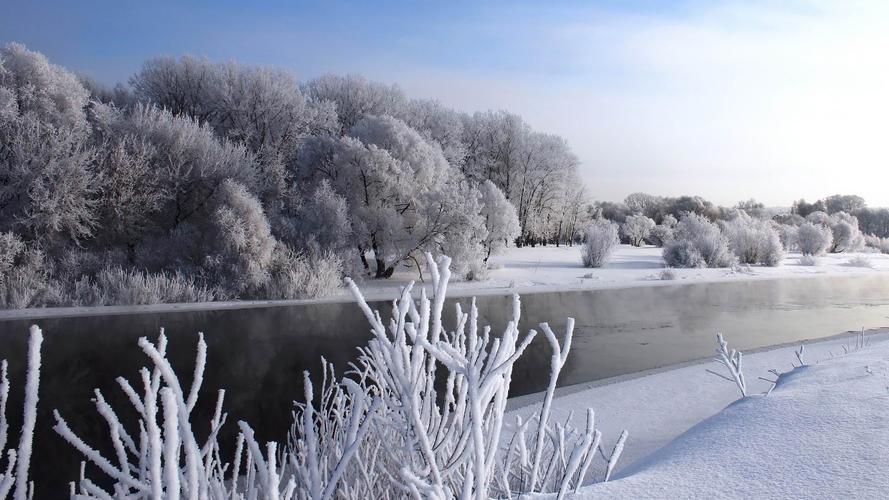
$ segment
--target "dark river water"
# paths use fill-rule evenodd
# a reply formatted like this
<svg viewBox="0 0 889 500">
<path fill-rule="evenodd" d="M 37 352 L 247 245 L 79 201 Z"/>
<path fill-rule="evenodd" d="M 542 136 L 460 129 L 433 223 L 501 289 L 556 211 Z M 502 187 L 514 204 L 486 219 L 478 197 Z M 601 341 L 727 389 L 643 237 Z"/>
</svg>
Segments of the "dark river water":
<svg viewBox="0 0 889 500">
<path fill-rule="evenodd" d="M 354 302 L 269 306 L 222 310 L 0 320 L 0 358 L 9 359 L 12 389 L 7 413 L 12 425 L 11 442 L 18 442 L 28 325 L 36 323 L 44 330 L 43 361 L 37 433 L 32 468 L 38 498 L 59 498 L 69 482 L 77 477 L 80 457 L 52 431 L 52 409 L 58 409 L 75 431 L 94 447 L 110 452 L 107 430 L 91 400 L 96 387 L 129 424 L 134 420 L 128 403 L 114 381 L 122 375 L 136 385 L 139 368 L 148 364 L 136 341 L 141 336 L 155 337 L 163 326 L 170 341 L 168 353 L 183 383 L 190 383 L 197 332 L 204 332 L 208 348 L 208 363 L 194 424 L 210 421 L 217 388 L 226 388 L 225 408 L 229 415 L 222 443 L 232 443 L 237 420 L 247 420 L 263 440 L 283 440 L 290 425 L 292 401 L 302 396 L 302 370 L 318 373 L 322 356 L 342 369 L 370 336 L 366 322 Z M 547 320 L 557 333 L 563 331 L 566 316 L 576 317 L 574 344 L 559 385 L 571 385 L 707 357 L 713 353 L 715 332 L 721 331 L 735 348 L 746 349 L 827 336 L 850 330 L 889 326 L 889 275 L 746 281 L 523 295 L 523 331 Z M 518 363 L 513 378 L 513 396 L 545 389 L 550 351 L 541 335 Z M 480 323 L 491 324 L 495 333 L 506 324 L 512 298 L 505 296 L 479 296 Z M 454 299 L 467 306 L 469 298 L 451 299 L 446 309 L 446 327 L 452 320 Z M 387 313 L 389 303 L 371 304 Z"/>
</svg>

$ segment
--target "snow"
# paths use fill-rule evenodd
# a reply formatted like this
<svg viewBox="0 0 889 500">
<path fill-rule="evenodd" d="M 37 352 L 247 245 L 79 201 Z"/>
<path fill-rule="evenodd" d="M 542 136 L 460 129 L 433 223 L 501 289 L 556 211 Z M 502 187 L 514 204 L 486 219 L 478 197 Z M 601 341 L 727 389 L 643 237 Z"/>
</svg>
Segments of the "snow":
<svg viewBox="0 0 889 500">
<path fill-rule="evenodd" d="M 848 336 L 807 344 L 803 359 L 811 365 L 793 370 L 795 345 L 744 355 L 744 364 L 750 396 L 738 401 L 738 387 L 709 373 L 707 369 L 728 375 L 715 361 L 609 381 L 562 388 L 553 404 L 553 420 L 564 420 L 571 411 L 576 426 L 588 406 L 595 408 L 597 424 L 603 435 L 603 448 L 608 452 L 622 429 L 630 431 L 617 473 L 611 482 L 586 486 L 577 498 L 797 498 L 804 497 L 839 498 L 884 496 L 889 480 L 881 471 L 889 470 L 889 454 L 871 444 L 889 442 L 889 426 L 884 425 L 889 395 L 889 331 L 868 335 L 868 347 L 850 354 L 842 354 L 856 341 Z M 523 407 L 540 395 L 513 399 L 511 416 L 527 417 L 539 408 L 539 403 Z M 760 395 L 773 385 L 758 377 L 773 379 L 770 369 L 786 372 L 769 396 Z"/>
<path fill-rule="evenodd" d="M 452 282 L 449 288 L 451 295 L 502 293 L 516 291 L 523 293 L 610 288 L 705 282 L 795 277 L 832 276 L 884 272 L 889 271 L 889 255 L 873 253 L 849 253 L 829 254 L 818 257 L 819 266 L 804 266 L 799 264 L 800 252 L 789 252 L 778 267 L 744 266 L 736 269 L 726 268 L 711 268 L 673 269 L 677 280 L 661 280 L 658 275 L 665 266 L 661 248 L 651 246 L 639 247 L 620 245 L 604 267 L 592 269 L 581 266 L 580 245 L 569 246 L 510 247 L 504 254 L 492 257 L 488 281 L 474 281 Z M 402 268 L 390 280 L 367 280 L 360 285 L 368 297 L 379 298 L 393 296 L 401 285 L 418 278 L 415 268 L 408 270 Z M 857 256 L 864 256 L 873 264 L 872 268 L 849 266 L 849 261 Z"/>
</svg>

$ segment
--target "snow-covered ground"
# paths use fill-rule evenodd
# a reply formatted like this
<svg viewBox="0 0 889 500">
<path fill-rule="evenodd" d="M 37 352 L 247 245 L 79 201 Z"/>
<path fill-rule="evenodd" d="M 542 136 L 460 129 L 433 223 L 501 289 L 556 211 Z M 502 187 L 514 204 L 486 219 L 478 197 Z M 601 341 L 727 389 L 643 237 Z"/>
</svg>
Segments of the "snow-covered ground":
<svg viewBox="0 0 889 500">
<path fill-rule="evenodd" d="M 884 420 L 889 407 L 889 331 L 867 335 L 868 347 L 846 355 L 842 346 L 853 347 L 856 339 L 845 336 L 806 345 L 804 360 L 809 366 L 784 375 L 770 396 L 752 396 L 737 402 L 740 394 L 735 385 L 706 372 L 707 368 L 725 374 L 723 367 L 714 362 L 686 366 L 621 380 L 563 388 L 554 403 L 553 418 L 564 419 L 573 410 L 576 425 L 581 423 L 586 407 L 593 407 L 607 452 L 623 429 L 630 431 L 619 472 L 610 483 L 592 485 L 581 491 L 580 498 L 884 498 L 889 484 L 885 471 L 889 470 L 889 429 Z M 773 385 L 757 377 L 775 379 L 769 369 L 787 372 L 793 368 L 795 345 L 745 355 L 744 364 L 750 394 L 762 393 Z M 528 396 L 511 401 L 514 415 L 531 416 L 540 404 L 525 406 L 536 397 Z"/>
<path fill-rule="evenodd" d="M 660 274 L 665 266 L 662 256 L 662 249 L 649 246 L 639 248 L 621 244 L 604 268 L 592 269 L 581 266 L 580 245 L 571 247 L 561 246 L 510 248 L 503 255 L 492 257 L 489 279 L 482 281 L 452 282 L 448 290 L 460 295 L 510 292 L 514 290 L 520 293 L 590 289 L 698 282 L 707 282 L 788 277 L 843 275 L 889 271 L 889 255 L 874 253 L 854 253 L 830 254 L 818 257 L 818 266 L 804 266 L 799 263 L 801 255 L 797 252 L 788 253 L 781 265 L 776 267 L 746 266 L 734 270 L 729 268 L 691 269 L 673 269 L 676 279 L 671 281 L 660 280 Z M 419 280 L 415 269 L 402 268 L 389 280 L 368 280 L 360 285 L 368 297 L 379 298 L 391 296 L 409 280 Z M 870 260 L 872 268 L 851 266 L 848 262 L 856 256 L 862 256 Z"/>
</svg>

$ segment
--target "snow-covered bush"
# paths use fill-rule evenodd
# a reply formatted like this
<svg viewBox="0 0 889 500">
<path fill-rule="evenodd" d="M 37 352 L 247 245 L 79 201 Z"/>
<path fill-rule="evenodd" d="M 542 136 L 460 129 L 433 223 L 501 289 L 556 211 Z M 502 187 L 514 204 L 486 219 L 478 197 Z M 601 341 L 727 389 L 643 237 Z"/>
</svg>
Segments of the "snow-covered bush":
<svg viewBox="0 0 889 500">
<path fill-rule="evenodd" d="M 28 478 L 36 423 L 41 361 L 41 346 L 43 337 L 41 329 L 35 325 L 30 328 L 28 345 L 26 378 L 24 390 L 24 403 L 23 420 L 17 448 L 7 447 L 9 435 L 9 425 L 6 415 L 6 410 L 10 389 L 7 360 L 0 361 L 0 465 L 6 460 L 5 467 L 0 467 L 0 498 L 5 499 L 11 491 L 13 500 L 24 500 L 34 498 L 34 484 Z"/>
<path fill-rule="evenodd" d="M 676 280 L 677 276 L 675 270 L 669 267 L 662 269 L 658 276 L 658 279 L 667 281 Z"/>
<path fill-rule="evenodd" d="M 867 247 L 872 248 L 881 253 L 885 254 L 889 254 L 889 238 L 883 238 L 873 235 L 865 235 L 865 243 Z"/>
<path fill-rule="evenodd" d="M 585 239 L 581 248 L 581 256 L 585 267 L 600 267 L 604 265 L 610 257 L 612 252 L 619 243 L 618 234 L 618 227 L 616 223 L 603 219 L 596 219 L 586 228 Z"/>
<path fill-rule="evenodd" d="M 781 243 L 779 235 L 769 221 L 760 219 L 753 219 L 746 215 L 742 215 L 722 224 L 730 242 L 730 247 L 741 263 L 746 264 L 761 264 L 772 267 L 779 265 L 784 255 L 784 249 Z"/>
<path fill-rule="evenodd" d="M 799 250 L 799 240 L 798 238 L 799 226 L 788 224 L 780 224 L 777 229 L 780 238 L 780 242 L 787 251 Z"/>
<path fill-rule="evenodd" d="M 717 225 L 711 222 L 705 217 L 692 213 L 684 215 L 675 230 L 673 241 L 664 248 L 663 254 L 666 264 L 671 267 L 729 267 L 736 261 L 728 248 L 728 241 Z"/>
<path fill-rule="evenodd" d="M 649 238 L 652 243 L 658 247 L 664 247 L 672 241 L 674 228 L 663 224 L 654 226 L 650 233 Z"/>
<path fill-rule="evenodd" d="M 268 277 L 257 297 L 272 299 L 285 299 L 314 298 L 329 295 L 341 284 L 342 265 L 338 257 L 331 252 L 311 251 L 303 253 L 297 252 L 283 244 L 279 243 L 276 247 L 268 266 Z"/>
<path fill-rule="evenodd" d="M 862 255 L 856 255 L 848 261 L 848 265 L 853 267 L 868 268 L 872 268 L 873 264 L 871 260 L 867 257 Z"/>
<path fill-rule="evenodd" d="M 630 244 L 637 247 L 641 246 L 654 228 L 655 224 L 653 220 L 643 215 L 632 215 L 627 217 L 621 228 L 621 233 L 629 240 Z"/>
<path fill-rule="evenodd" d="M 410 496 L 421 498 L 508 498 L 533 493 L 556 493 L 561 498 L 588 482 L 594 461 L 602 456 L 605 482 L 610 478 L 627 439 L 625 430 L 607 455 L 590 408 L 584 428 L 575 430 L 568 422 L 552 422 L 550 412 L 557 379 L 570 351 L 574 321 L 569 317 L 561 344 L 547 323 L 539 324 L 552 348 L 550 382 L 539 413 L 525 422 L 518 418 L 511 440 L 504 440 L 506 406 L 513 366 L 536 335 L 534 329 L 522 336 L 518 328 L 521 312 L 519 296 L 513 298 L 512 317 L 501 336 L 490 335 L 490 327 L 479 328 L 475 300 L 467 313 L 456 303 L 457 325 L 450 333 L 441 326 L 444 302 L 450 276 L 449 259 L 443 256 L 439 265 L 427 254 L 433 290 L 431 298 L 424 291 L 414 298 L 411 283 L 393 304 L 392 319 L 386 327 L 378 310 L 373 312 L 353 282 L 349 285 L 371 326 L 372 340 L 362 349 L 352 377 L 335 380 L 333 367 L 325 364 L 319 399 L 308 373 L 304 375 L 305 401 L 297 405 L 287 444 L 281 450 L 274 441 L 261 446 L 248 422 L 238 421 L 239 432 L 232 457 L 222 457 L 217 437 L 228 416 L 223 412 L 224 390 L 216 391 L 215 411 L 205 431 L 206 422 L 194 423 L 192 414 L 202 389 L 208 349 L 200 334 L 191 383 L 184 386 L 168 360 L 167 339 L 162 330 L 157 344 L 141 338 L 138 345 L 149 358 L 151 368 L 140 369 L 138 385 L 121 377 L 116 380 L 135 411 L 138 425 L 129 428 L 99 390 L 94 391 L 96 410 L 108 425 L 111 455 L 105 456 L 93 445 L 83 441 L 56 410 L 54 430 L 91 464 L 71 486 L 78 499 L 118 497 L 272 499 L 386 498 Z M 89 478 L 85 472 L 104 476 L 100 481 Z"/>
<path fill-rule="evenodd" d="M 813 255 L 802 255 L 798 261 L 800 266 L 817 266 L 819 263 L 817 258 Z"/>
<path fill-rule="evenodd" d="M 833 238 L 832 233 L 829 228 L 818 224 L 814 224 L 810 222 L 806 222 L 799 227 L 797 234 L 797 238 L 800 251 L 804 255 L 815 256 L 823 254 L 830 246 Z"/>
<path fill-rule="evenodd" d="M 211 219 L 213 252 L 208 255 L 205 266 L 213 270 L 226 287 L 239 293 L 251 293 L 261 287 L 268 279 L 268 268 L 275 245 L 275 240 L 271 234 L 270 227 L 259 201 L 248 192 L 244 186 L 234 181 L 227 180 L 221 185 L 218 195 L 217 207 Z"/>
<path fill-rule="evenodd" d="M 806 221 L 814 224 L 818 224 L 823 226 L 830 227 L 833 222 L 830 215 L 823 211 L 820 210 L 809 213 L 806 217 Z"/>
</svg>

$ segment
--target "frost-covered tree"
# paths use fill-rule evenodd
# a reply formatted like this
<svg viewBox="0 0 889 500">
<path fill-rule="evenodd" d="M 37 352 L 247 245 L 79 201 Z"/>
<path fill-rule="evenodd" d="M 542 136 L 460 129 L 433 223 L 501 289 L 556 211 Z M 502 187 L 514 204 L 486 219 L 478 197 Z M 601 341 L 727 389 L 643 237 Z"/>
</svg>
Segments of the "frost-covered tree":
<svg viewBox="0 0 889 500">
<path fill-rule="evenodd" d="M 89 94 L 74 75 L 60 67 L 50 64 L 43 55 L 27 50 L 24 46 L 13 43 L 0 48 L 0 231 L 14 230 L 30 240 L 40 240 L 53 248 L 69 242 L 78 242 L 91 236 L 96 224 L 97 179 L 92 164 L 95 150 L 87 143 L 89 133 L 85 109 Z"/>
<path fill-rule="evenodd" d="M 831 230 L 823 225 L 807 222 L 799 226 L 797 233 L 797 237 L 799 248 L 803 255 L 815 256 L 823 254 L 831 245 L 833 239 Z"/>
<path fill-rule="evenodd" d="M 463 141 L 463 121 L 459 113 L 442 105 L 438 100 L 413 99 L 409 101 L 398 116 L 407 124 L 419 132 L 427 139 L 438 143 L 445 157 L 451 165 L 456 166 L 463 164 L 466 153 L 466 146 Z"/>
<path fill-rule="evenodd" d="M 662 212 L 665 201 L 662 197 L 656 196 L 640 192 L 629 194 L 625 199 L 624 203 L 631 212 L 635 214 L 640 214 L 653 219 L 663 216 Z"/>
<path fill-rule="evenodd" d="M 734 258 L 728 248 L 728 240 L 717 225 L 713 223 L 705 217 L 692 213 L 688 213 L 680 220 L 674 232 L 673 241 L 664 247 L 663 257 L 669 267 L 726 267 L 732 265 Z"/>
<path fill-rule="evenodd" d="M 646 216 L 641 214 L 637 215 L 632 215 L 626 218 L 625 222 L 621 225 L 621 233 L 629 240 L 630 244 L 637 247 L 641 246 L 654 228 L 655 224 L 653 220 Z"/>
<path fill-rule="evenodd" d="M 312 80 L 306 85 L 306 90 L 309 96 L 316 102 L 330 102 L 335 105 L 336 115 L 340 125 L 342 133 L 347 133 L 364 118 L 370 116 L 389 115 L 398 116 L 406 105 L 406 100 L 400 88 L 395 85 L 387 85 L 371 81 L 359 75 L 354 74 L 343 76 L 328 74 Z"/>
<path fill-rule="evenodd" d="M 479 187 L 482 207 L 481 215 L 484 219 L 487 232 L 487 236 L 482 242 L 485 251 L 484 262 L 487 262 L 490 256 L 500 254 L 519 234 L 519 224 L 515 209 L 493 182 L 485 180 Z"/>
<path fill-rule="evenodd" d="M 387 116 L 370 116 L 359 121 L 344 138 L 316 138 L 304 146 L 300 162 L 300 181 L 309 187 L 326 179 L 335 191 L 346 200 L 351 218 L 351 232 L 365 267 L 369 269 L 368 254 L 375 260 L 375 277 L 389 277 L 394 271 L 394 266 L 406 260 L 418 265 L 422 255 L 417 253 L 462 237 L 469 246 L 478 244 L 486 237 L 477 190 L 464 187 L 459 174 L 451 169 L 437 144 L 429 142 L 400 120 Z"/>
<path fill-rule="evenodd" d="M 585 239 L 581 248 L 581 255 L 584 266 L 593 268 L 602 267 L 610 257 L 614 249 L 619 245 L 618 230 L 618 224 L 604 219 L 596 219 L 586 228 Z"/>
<path fill-rule="evenodd" d="M 51 64 L 43 54 L 29 50 L 19 43 L 10 43 L 0 48 L 0 118 L 10 114 L 25 115 L 33 115 L 38 122 L 51 126 L 56 129 L 68 129 L 74 132 L 83 132 L 87 125 L 85 109 L 88 103 L 89 93 L 74 74 L 57 65 Z"/>
<path fill-rule="evenodd" d="M 556 136 L 535 132 L 517 115 L 502 111 L 473 114 L 464 118 L 463 132 L 466 154 L 461 169 L 467 177 L 477 182 L 489 180 L 495 184 L 516 208 L 520 226 L 520 236 L 517 243 L 521 245 L 547 241 L 554 234 L 563 233 L 558 227 L 560 223 L 564 224 L 565 203 L 583 203 L 583 196 L 574 196 L 571 187 L 576 184 L 576 172 L 578 161 L 564 140 Z"/>
<path fill-rule="evenodd" d="M 855 195 L 843 195 L 837 194 L 826 197 L 822 202 L 827 213 L 834 214 L 838 212 L 853 213 L 866 207 L 865 201 L 862 197 Z"/>
<path fill-rule="evenodd" d="M 336 192 L 328 179 L 323 179 L 306 198 L 301 206 L 295 219 L 297 227 L 288 232 L 286 240 L 288 244 L 297 247 L 308 248 L 310 242 L 314 242 L 321 249 L 342 255 L 352 249 L 349 207 L 345 198 Z"/>
</svg>

